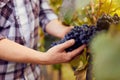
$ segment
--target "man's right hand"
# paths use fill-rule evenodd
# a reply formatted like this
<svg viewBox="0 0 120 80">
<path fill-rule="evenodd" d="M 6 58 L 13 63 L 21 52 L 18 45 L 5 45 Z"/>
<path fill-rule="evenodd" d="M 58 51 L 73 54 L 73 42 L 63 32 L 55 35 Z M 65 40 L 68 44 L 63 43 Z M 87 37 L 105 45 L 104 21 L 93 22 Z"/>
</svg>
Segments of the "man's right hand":
<svg viewBox="0 0 120 80">
<path fill-rule="evenodd" d="M 70 61 L 72 58 L 80 54 L 82 50 L 87 46 L 84 45 L 80 46 L 80 47 L 70 52 L 66 52 L 65 49 L 70 47 L 70 46 L 74 45 L 75 41 L 72 39 L 70 40 L 69 40 L 64 43 L 58 45 L 51 48 L 46 52 L 47 54 L 46 55 L 46 59 L 48 62 L 48 64 L 51 64 L 62 63 Z"/>
</svg>

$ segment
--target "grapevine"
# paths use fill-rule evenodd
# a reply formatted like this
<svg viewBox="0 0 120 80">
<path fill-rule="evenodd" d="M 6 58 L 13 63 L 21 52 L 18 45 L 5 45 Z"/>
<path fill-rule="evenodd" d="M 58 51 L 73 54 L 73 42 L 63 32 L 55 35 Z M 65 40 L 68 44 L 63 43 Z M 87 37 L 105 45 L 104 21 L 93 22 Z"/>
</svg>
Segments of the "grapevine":
<svg viewBox="0 0 120 80">
<path fill-rule="evenodd" d="M 64 0 L 63 3 L 63 4 L 66 4 L 59 7 L 61 8 L 58 15 L 59 15 L 59 19 L 61 20 L 64 25 L 69 25 L 76 26 L 69 32 L 67 33 L 63 39 L 55 42 L 50 46 L 52 47 L 59 44 L 63 43 L 68 40 L 70 39 L 74 39 L 75 40 L 75 44 L 71 47 L 65 50 L 67 51 L 71 51 L 75 49 L 83 44 L 86 44 L 88 46 L 86 50 L 78 57 L 76 58 L 79 58 L 80 62 L 75 62 L 79 60 L 75 60 L 74 63 L 78 63 L 82 62 L 84 64 L 78 64 L 76 68 L 75 67 L 75 72 L 76 80 L 84 80 L 85 78 L 84 79 L 80 77 L 83 72 L 85 77 L 86 74 L 86 79 L 88 80 L 92 80 L 88 76 L 92 74 L 89 74 L 89 65 L 85 65 L 88 64 L 92 65 L 89 63 L 93 61 L 88 61 L 89 59 L 87 58 L 92 56 L 90 55 L 88 55 L 87 50 L 88 50 L 90 46 L 89 45 L 93 38 L 96 37 L 97 33 L 99 33 L 103 31 L 109 32 L 110 31 L 115 32 L 111 30 L 111 24 L 112 26 L 113 24 L 118 25 L 120 22 L 120 4 L 119 6 L 120 0 L 84 0 L 85 3 L 84 4 L 81 9 L 78 4 L 82 4 L 83 3 L 78 3 L 76 4 L 77 1 L 79 2 L 83 2 L 81 1 L 83 0 L 74 0 L 74 3 L 72 2 L 73 0 Z M 112 29 L 115 29 L 116 27 L 115 25 Z M 64 3 L 65 1 L 67 4 Z M 89 4 L 87 3 L 90 2 Z M 79 9 L 77 8 L 78 7 L 79 7 Z M 76 6 L 77 5 L 77 7 Z"/>
<path fill-rule="evenodd" d="M 110 25 L 112 24 L 116 24 L 116 25 L 120 23 L 120 18 L 116 13 L 112 18 L 112 16 L 104 14 L 97 20 L 97 22 L 96 26 L 87 26 L 89 25 L 76 26 L 67 34 L 66 34 L 64 38 L 59 41 L 55 42 L 52 44 L 51 43 L 51 47 L 52 47 L 59 44 L 63 43 L 68 40 L 73 39 L 75 40 L 75 44 L 72 46 L 66 49 L 67 52 L 71 51 L 75 49 L 84 44 L 88 44 L 86 45 L 89 46 L 89 44 L 93 37 L 98 33 L 104 30 L 104 31 L 108 31 L 110 29 Z"/>
</svg>

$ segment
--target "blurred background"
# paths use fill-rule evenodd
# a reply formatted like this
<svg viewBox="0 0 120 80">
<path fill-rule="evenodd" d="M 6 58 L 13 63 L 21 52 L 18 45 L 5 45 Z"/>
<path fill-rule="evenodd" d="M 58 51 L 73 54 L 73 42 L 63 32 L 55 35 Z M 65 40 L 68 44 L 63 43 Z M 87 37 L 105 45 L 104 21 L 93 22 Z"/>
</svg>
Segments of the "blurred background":
<svg viewBox="0 0 120 80">
<path fill-rule="evenodd" d="M 68 25 L 79 26 L 84 24 L 97 26 L 96 25 L 98 19 L 103 13 L 112 16 L 116 13 L 119 17 L 120 15 L 120 0 L 48 0 L 49 3 L 54 12 L 59 16 L 59 20 L 61 20 L 64 25 Z M 90 47 L 91 51 L 95 57 L 92 59 L 94 60 L 92 63 L 95 68 L 93 73 L 94 73 L 97 78 L 98 79 L 93 78 L 92 80 L 119 80 L 120 78 L 119 72 L 120 68 L 119 62 L 120 58 L 118 54 L 119 52 L 120 54 L 119 38 L 117 37 L 120 37 L 119 33 L 120 31 L 120 27 L 118 24 L 117 27 L 115 26 L 111 28 L 106 33 L 104 32 L 99 35 L 96 36 L 90 44 L 91 45 Z M 44 66 L 41 65 L 42 75 L 42 80 L 84 80 L 86 79 L 82 79 L 82 77 L 86 76 L 86 65 L 89 63 L 87 57 L 89 57 L 85 54 L 88 52 L 84 52 L 83 54 L 77 57 L 78 58 L 74 60 L 69 63 L 52 65 Z M 41 51 L 45 51 L 49 49 L 52 42 L 60 40 L 47 34 L 44 34 L 40 28 L 39 32 L 40 36 L 39 49 Z M 110 35 L 115 36 L 114 38 L 108 37 Z M 75 69 L 77 70 L 73 70 L 73 66 Z M 91 80 L 92 79 L 88 79 L 86 80 Z M 102 44 L 104 45 L 99 45 Z M 90 75 L 92 74 L 87 74 Z"/>
</svg>

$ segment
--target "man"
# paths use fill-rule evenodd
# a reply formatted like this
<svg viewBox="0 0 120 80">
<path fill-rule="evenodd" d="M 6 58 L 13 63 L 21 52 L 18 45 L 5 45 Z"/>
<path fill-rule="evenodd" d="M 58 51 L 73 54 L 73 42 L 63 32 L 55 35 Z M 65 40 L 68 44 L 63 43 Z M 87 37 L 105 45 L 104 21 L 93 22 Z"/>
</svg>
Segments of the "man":
<svg viewBox="0 0 120 80">
<path fill-rule="evenodd" d="M 54 36 L 59 38 L 63 38 L 65 34 L 71 30 L 71 28 L 63 25 L 58 21 L 57 17 L 52 11 L 49 7 L 46 0 L 0 0 L 0 80 L 40 80 L 39 75 L 40 77 L 40 69 L 38 65 L 35 64 L 40 64 L 44 65 L 60 63 L 66 62 L 70 60 L 74 57 L 79 54 L 80 50 L 81 52 L 85 46 L 85 45 L 82 46 L 73 51 L 69 52 L 66 52 L 65 49 L 73 45 L 74 44 L 74 40 L 70 40 L 64 43 L 54 47 L 50 49 L 46 52 L 44 52 L 48 54 L 42 54 L 43 52 L 36 51 L 37 48 L 38 32 L 39 23 L 45 32 L 46 32 Z"/>
</svg>

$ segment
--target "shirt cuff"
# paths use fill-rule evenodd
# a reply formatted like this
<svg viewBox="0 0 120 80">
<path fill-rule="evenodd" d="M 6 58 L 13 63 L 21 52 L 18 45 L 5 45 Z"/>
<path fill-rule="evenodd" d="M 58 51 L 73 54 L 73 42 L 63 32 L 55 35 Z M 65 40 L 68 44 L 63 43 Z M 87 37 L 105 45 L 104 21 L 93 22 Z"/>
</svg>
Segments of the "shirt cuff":
<svg viewBox="0 0 120 80">
<path fill-rule="evenodd" d="M 46 23 L 43 28 L 44 32 L 46 32 L 46 27 L 49 22 L 55 19 L 59 19 L 58 18 L 56 15 L 52 14 L 49 16 L 48 14 L 49 17 L 47 22 Z"/>
<path fill-rule="evenodd" d="M 46 33 L 46 25 L 51 21 L 55 19 L 58 19 L 57 15 L 53 13 L 50 13 L 46 15 L 45 14 L 44 18 L 41 19 L 40 25 L 45 33 Z"/>
</svg>

